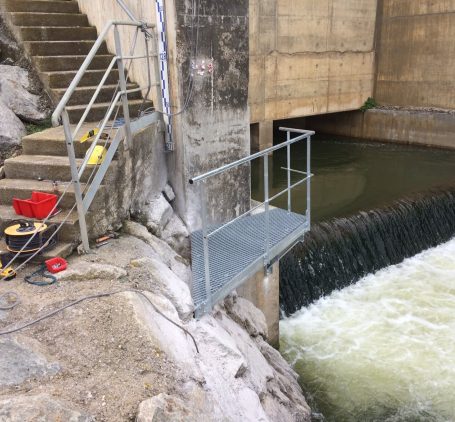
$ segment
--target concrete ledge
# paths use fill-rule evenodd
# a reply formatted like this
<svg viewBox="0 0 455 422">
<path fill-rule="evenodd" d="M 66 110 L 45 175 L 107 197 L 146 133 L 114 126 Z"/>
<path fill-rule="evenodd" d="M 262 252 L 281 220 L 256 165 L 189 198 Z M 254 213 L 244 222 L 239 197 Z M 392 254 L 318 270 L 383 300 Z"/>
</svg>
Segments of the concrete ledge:
<svg viewBox="0 0 455 422">
<path fill-rule="evenodd" d="M 381 141 L 422 145 L 441 148 L 455 149 L 455 111 L 443 111 L 408 109 L 373 109 L 365 112 L 357 111 L 315 116 L 307 118 L 307 126 L 318 133 L 322 133 Z"/>
</svg>

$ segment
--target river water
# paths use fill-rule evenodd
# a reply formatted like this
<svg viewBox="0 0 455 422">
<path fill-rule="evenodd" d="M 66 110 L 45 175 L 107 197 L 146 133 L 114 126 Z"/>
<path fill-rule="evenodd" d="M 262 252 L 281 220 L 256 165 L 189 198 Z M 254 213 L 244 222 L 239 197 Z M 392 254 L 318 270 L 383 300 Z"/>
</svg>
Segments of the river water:
<svg viewBox="0 0 455 422">
<path fill-rule="evenodd" d="M 316 174 L 312 180 L 312 219 L 314 223 L 336 217 L 345 217 L 361 211 L 383 206 L 406 195 L 436 187 L 455 183 L 455 151 L 442 150 L 388 143 L 326 139 L 313 139 L 312 144 L 312 172 Z M 286 187 L 288 173 L 280 168 L 286 166 L 286 150 L 282 149 L 275 152 L 269 163 L 270 173 L 270 191 L 272 196 Z M 257 200 L 263 200 L 262 162 L 255 160 L 252 166 L 252 197 Z M 293 145 L 291 151 L 291 167 L 298 170 L 305 170 L 306 160 L 306 146 L 303 141 Z M 303 214 L 306 207 L 306 187 L 304 183 L 292 191 L 292 210 Z M 283 208 L 287 208 L 287 196 L 283 195 L 271 204 Z M 293 174 L 293 183 L 303 177 Z"/>
<path fill-rule="evenodd" d="M 331 422 L 368 422 L 372 421 L 401 422 L 455 421 L 455 238 L 453 240 L 363 278 L 356 284 L 335 292 L 281 321 L 281 351 L 300 375 L 303 388 L 313 399 L 312 405 Z"/>
</svg>

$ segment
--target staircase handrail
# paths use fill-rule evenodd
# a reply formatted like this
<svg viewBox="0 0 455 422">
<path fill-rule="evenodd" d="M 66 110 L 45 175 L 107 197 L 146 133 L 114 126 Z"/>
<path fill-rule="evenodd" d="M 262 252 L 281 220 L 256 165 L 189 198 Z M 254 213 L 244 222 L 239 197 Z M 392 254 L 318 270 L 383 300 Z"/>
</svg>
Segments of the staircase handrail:
<svg viewBox="0 0 455 422">
<path fill-rule="evenodd" d="M 155 27 L 155 25 L 137 21 L 118 21 L 112 20 L 107 23 L 95 42 L 87 56 L 72 81 L 70 85 L 56 107 L 52 115 L 52 125 L 55 127 L 60 125 L 60 121 L 62 114 L 70 99 L 89 67 L 110 30 L 114 26 L 135 26 L 139 28 L 143 28 L 150 29 Z M 118 60 L 119 56 L 115 56 L 114 59 Z"/>
</svg>

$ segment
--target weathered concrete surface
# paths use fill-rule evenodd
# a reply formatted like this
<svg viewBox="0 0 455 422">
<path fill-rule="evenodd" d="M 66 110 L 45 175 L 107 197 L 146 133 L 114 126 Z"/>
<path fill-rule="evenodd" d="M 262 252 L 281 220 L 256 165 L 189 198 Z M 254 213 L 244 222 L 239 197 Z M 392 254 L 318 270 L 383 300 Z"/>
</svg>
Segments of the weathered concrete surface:
<svg viewBox="0 0 455 422">
<path fill-rule="evenodd" d="M 170 48 L 171 84 L 175 110 L 181 110 L 186 106 L 186 111 L 173 119 L 176 150 L 169 158 L 171 183 L 176 193 L 175 205 L 177 212 L 191 230 L 200 226 L 200 211 L 198 187 L 189 185 L 190 178 L 249 154 L 248 73 L 248 1 L 224 2 L 209 0 L 202 3 L 176 0 L 174 9 L 169 2 L 166 8 L 169 28 L 176 28 L 168 32 Z M 207 183 L 209 218 L 213 221 L 220 221 L 237 215 L 249 207 L 249 166 L 231 171 L 223 177 L 215 177 Z"/>
<path fill-rule="evenodd" d="M 429 146 L 455 149 L 455 112 L 398 109 L 372 109 L 363 113 L 359 111 L 333 114 L 328 116 L 314 116 L 306 119 L 306 127 L 313 129 L 318 133 L 325 133 L 356 138 L 424 145 Z"/>
<path fill-rule="evenodd" d="M 240 287 L 237 289 L 237 293 L 242 297 L 250 301 L 265 314 L 267 329 L 267 340 L 273 347 L 279 347 L 279 319 L 280 315 L 279 300 L 279 262 L 272 267 L 273 271 L 270 275 L 266 276 L 262 270 Z"/>
<path fill-rule="evenodd" d="M 250 0 L 250 64 L 249 101 L 251 113 L 251 122 L 259 122 L 354 109 L 359 108 L 372 93 L 374 76 L 374 40 L 377 0 L 356 1 L 352 0 L 324 0 L 320 1 L 306 0 Z"/>
<path fill-rule="evenodd" d="M 383 0 L 382 15 L 382 24 L 380 28 L 380 39 L 378 51 L 378 73 L 374 96 L 379 103 L 392 105 L 422 107 L 434 107 L 450 109 L 455 108 L 455 98 L 453 94 L 455 90 L 455 42 L 455 2 L 443 0 L 418 0 L 412 1 L 390 0 Z"/>
</svg>

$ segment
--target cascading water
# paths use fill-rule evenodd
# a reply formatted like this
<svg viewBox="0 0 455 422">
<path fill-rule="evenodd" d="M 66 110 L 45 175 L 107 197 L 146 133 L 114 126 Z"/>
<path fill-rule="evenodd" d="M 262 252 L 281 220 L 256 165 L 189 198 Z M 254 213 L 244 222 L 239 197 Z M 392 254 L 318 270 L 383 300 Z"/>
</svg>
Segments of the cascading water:
<svg viewBox="0 0 455 422">
<path fill-rule="evenodd" d="M 455 234 L 455 187 L 429 192 L 410 198 L 397 201 L 389 207 L 360 213 L 347 218 L 341 218 L 314 225 L 302 244 L 298 245 L 281 260 L 280 267 L 280 304 L 285 314 L 289 315 L 334 290 L 349 286 L 364 276 L 399 262 L 424 250 L 447 241 Z"/>
<path fill-rule="evenodd" d="M 420 422 L 455 421 L 455 239 L 361 279 L 358 283 L 334 292 L 280 322 L 282 352 L 299 373 L 305 390 L 314 398 L 316 407 L 331 422 Z M 425 237 L 426 233 L 413 231 L 409 237 Z M 422 230 L 418 224 L 414 230 Z"/>
</svg>

